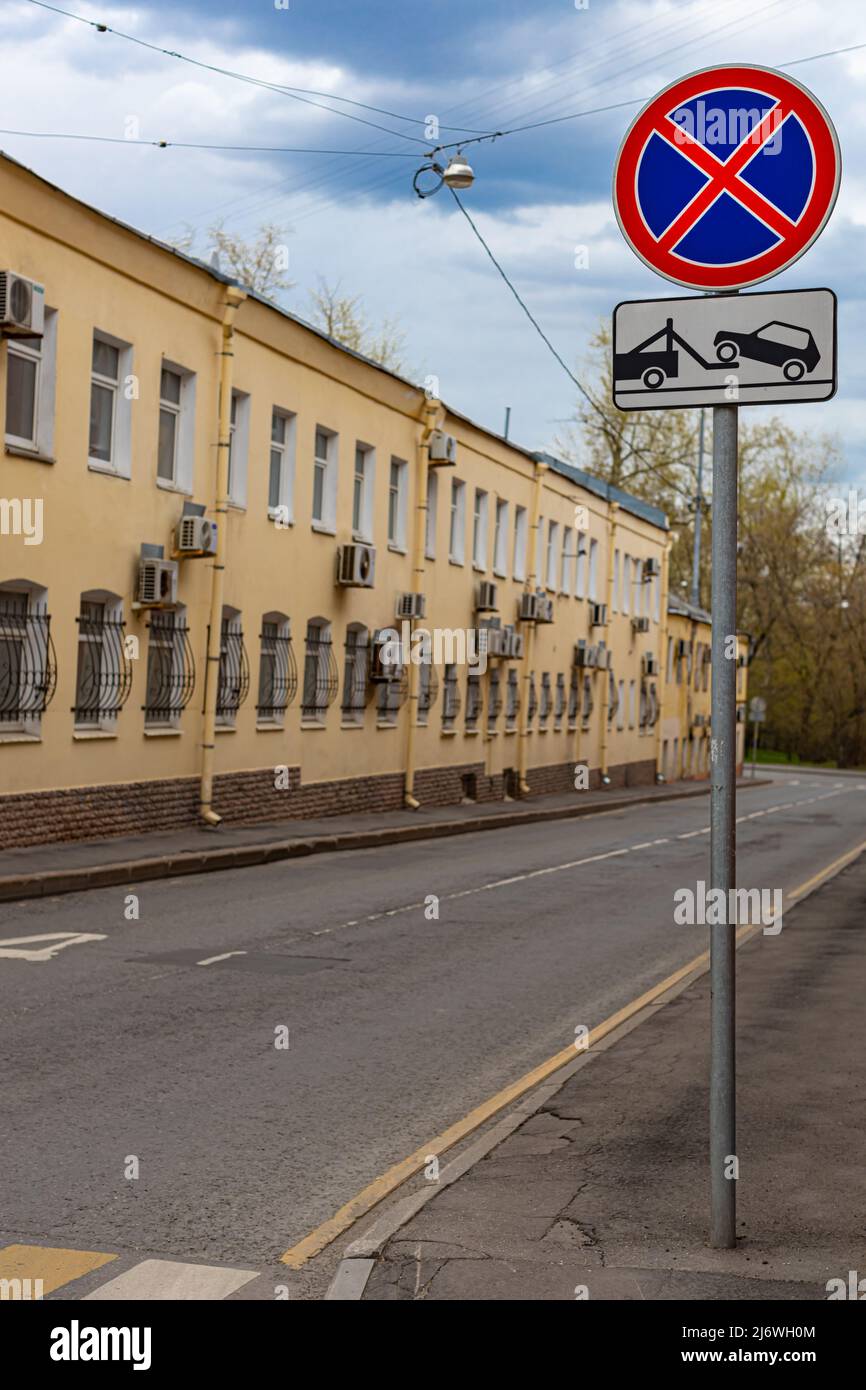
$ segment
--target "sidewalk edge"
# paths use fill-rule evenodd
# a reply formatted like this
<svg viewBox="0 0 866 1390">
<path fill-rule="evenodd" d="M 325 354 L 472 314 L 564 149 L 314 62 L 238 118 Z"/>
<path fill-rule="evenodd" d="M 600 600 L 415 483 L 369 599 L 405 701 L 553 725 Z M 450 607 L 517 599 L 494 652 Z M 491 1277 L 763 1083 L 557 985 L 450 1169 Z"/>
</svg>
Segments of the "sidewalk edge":
<svg viewBox="0 0 866 1390">
<path fill-rule="evenodd" d="M 703 782 L 699 788 L 611 800 L 607 805 L 528 809 L 472 819 L 323 834 L 306 839 L 282 840 L 208 850 L 198 850 L 78 868 L 0 876 L 0 902 L 59 895 L 122 884 L 242 868 L 323 853 L 375 848 L 397 843 L 433 839 L 542 822 L 602 815 L 636 806 L 689 799 L 709 795 L 709 784 Z M 766 785 L 770 779 L 758 779 L 737 787 L 745 790 Z"/>
</svg>

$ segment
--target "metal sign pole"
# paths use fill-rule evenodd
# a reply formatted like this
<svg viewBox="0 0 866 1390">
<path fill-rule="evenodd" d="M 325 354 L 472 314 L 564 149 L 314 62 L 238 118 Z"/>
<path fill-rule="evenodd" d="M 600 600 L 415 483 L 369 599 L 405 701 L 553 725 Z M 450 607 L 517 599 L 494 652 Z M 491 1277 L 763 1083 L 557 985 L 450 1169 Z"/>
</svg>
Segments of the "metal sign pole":
<svg viewBox="0 0 866 1390">
<path fill-rule="evenodd" d="M 753 743 L 752 766 L 752 777 L 756 777 L 756 767 L 758 743 L 759 731 L 759 721 L 756 719 L 753 724 Z"/>
<path fill-rule="evenodd" d="M 713 407 L 712 636 L 712 689 L 711 693 L 712 757 L 710 868 L 711 889 L 722 889 L 726 906 L 730 901 L 729 890 L 735 886 L 736 716 L 736 638 L 738 406 L 725 404 Z M 735 927 L 725 910 L 722 923 L 710 926 L 711 1025 L 710 1128 L 711 1199 L 711 1247 L 734 1248 L 736 1235 L 735 1054 Z"/>
</svg>

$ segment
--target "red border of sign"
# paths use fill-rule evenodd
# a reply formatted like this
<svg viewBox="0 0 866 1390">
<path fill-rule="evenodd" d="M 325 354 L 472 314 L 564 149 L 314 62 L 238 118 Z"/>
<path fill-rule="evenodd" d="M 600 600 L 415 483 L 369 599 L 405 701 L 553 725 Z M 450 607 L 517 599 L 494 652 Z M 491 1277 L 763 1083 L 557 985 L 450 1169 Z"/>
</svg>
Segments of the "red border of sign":
<svg viewBox="0 0 866 1390">
<path fill-rule="evenodd" d="M 841 176 L 841 155 L 837 136 L 830 117 L 815 96 L 789 76 L 760 66 L 739 64 L 705 68 L 681 78 L 658 93 L 636 116 L 624 138 L 615 163 L 613 182 L 613 205 L 623 236 L 642 261 L 665 278 L 688 288 L 711 290 L 733 290 L 756 284 L 782 271 L 804 253 L 823 230 L 836 202 Z M 747 262 L 729 266 L 699 267 L 660 247 L 642 218 L 635 190 L 639 160 L 651 133 L 674 106 L 727 85 L 759 91 L 784 102 L 788 110 L 799 117 L 811 142 L 816 166 L 811 194 L 791 236 Z"/>
</svg>

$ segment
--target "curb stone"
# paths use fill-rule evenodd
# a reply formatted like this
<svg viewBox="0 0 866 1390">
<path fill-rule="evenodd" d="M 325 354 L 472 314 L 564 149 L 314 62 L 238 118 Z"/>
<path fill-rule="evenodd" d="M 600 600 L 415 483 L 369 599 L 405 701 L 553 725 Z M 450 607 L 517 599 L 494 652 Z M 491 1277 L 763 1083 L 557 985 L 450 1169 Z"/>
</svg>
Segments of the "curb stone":
<svg viewBox="0 0 866 1390">
<path fill-rule="evenodd" d="M 0 876 L 0 902 L 59 895 L 135 882 L 236 869 L 323 853 L 374 848 L 396 843 L 429 840 L 548 821 L 563 820 L 607 814 L 637 806 L 709 796 L 709 784 L 703 783 L 699 788 L 611 800 L 604 805 L 528 809 L 501 813 L 470 820 L 442 821 L 372 830 L 350 831 L 299 840 L 294 839 L 152 857 L 72 869 Z M 769 778 L 738 782 L 738 790 L 767 785 Z"/>
</svg>

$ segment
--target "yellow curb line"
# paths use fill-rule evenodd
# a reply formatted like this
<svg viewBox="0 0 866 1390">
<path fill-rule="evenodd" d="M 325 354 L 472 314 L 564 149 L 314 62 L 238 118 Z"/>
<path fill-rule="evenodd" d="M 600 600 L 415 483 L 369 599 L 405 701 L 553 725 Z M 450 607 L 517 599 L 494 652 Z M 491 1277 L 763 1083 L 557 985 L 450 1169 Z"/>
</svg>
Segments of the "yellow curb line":
<svg viewBox="0 0 866 1390">
<path fill-rule="evenodd" d="M 340 1208 L 336 1213 L 281 1256 L 281 1262 L 295 1269 L 302 1267 L 406 1181 L 423 1169 L 431 1155 L 439 1156 L 468 1136 L 501 1110 L 521 1097 L 642 1010 L 694 971 L 709 966 L 709 951 L 705 951 L 591 1030 L 585 1048 L 578 1050 L 573 1043 L 494 1095 L 436 1137 L 387 1170 Z M 787 895 L 789 905 L 865 851 L 864 842 L 839 858 Z M 761 929 L 748 924 L 736 932 L 738 946 Z"/>
</svg>

